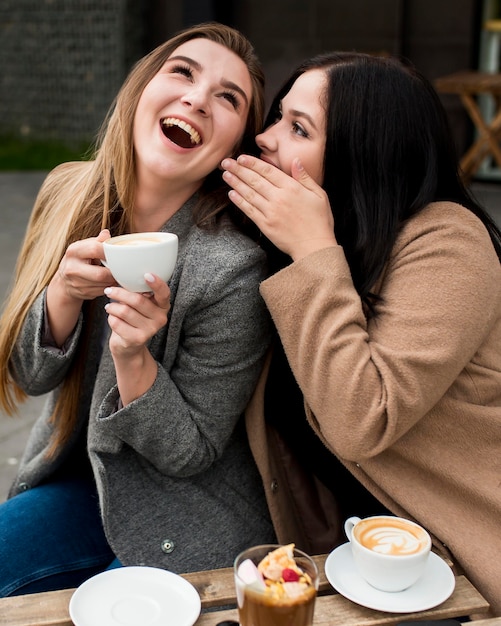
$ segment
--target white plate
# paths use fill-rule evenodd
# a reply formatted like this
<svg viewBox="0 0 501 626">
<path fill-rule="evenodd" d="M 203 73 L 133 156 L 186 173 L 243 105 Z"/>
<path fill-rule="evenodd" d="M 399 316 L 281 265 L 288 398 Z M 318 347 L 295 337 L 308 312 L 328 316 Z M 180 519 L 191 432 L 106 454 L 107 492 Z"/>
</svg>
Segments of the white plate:
<svg viewBox="0 0 501 626">
<path fill-rule="evenodd" d="M 365 607 L 385 612 L 404 613 L 422 611 L 435 607 L 445 601 L 453 592 L 455 585 L 455 577 L 450 567 L 435 553 L 431 553 L 424 574 L 416 583 L 406 590 L 399 592 L 386 592 L 375 589 L 358 574 L 352 556 L 350 543 L 345 543 L 330 553 L 325 562 L 325 570 L 326 576 L 332 586 L 341 594 L 350 600 Z"/>
<path fill-rule="evenodd" d="M 192 626 L 199 616 L 201 608 L 201 599 L 195 588 L 181 576 L 165 570 L 151 567 L 132 566 L 114 569 L 103 572 L 89 579 L 77 588 L 71 598 L 69 606 L 70 616 L 76 626 L 164 626 L 168 624 L 174 626 Z"/>
</svg>

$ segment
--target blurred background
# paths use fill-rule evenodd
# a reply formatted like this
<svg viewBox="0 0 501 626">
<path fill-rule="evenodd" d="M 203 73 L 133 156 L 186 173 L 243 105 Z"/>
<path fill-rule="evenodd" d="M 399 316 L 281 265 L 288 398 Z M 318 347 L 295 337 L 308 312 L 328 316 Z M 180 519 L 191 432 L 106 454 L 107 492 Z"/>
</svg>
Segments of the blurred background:
<svg viewBox="0 0 501 626">
<path fill-rule="evenodd" d="M 6 151 L 8 140 L 23 140 L 25 144 L 43 142 L 46 156 L 51 144 L 77 151 L 84 149 L 92 139 L 132 63 L 182 28 L 202 21 L 215 20 L 235 26 L 249 37 L 265 67 L 270 95 L 292 67 L 309 55 L 332 49 L 353 49 L 374 53 L 403 55 L 411 60 L 430 79 L 459 70 L 480 67 L 483 23 L 499 15 L 497 0 L 325 0 L 1 0 L 0 12 L 0 137 Z M 457 97 L 444 98 L 460 151 L 470 142 L 471 128 Z"/>
<path fill-rule="evenodd" d="M 117 91 L 134 62 L 182 28 L 203 21 L 216 20 L 239 28 L 253 43 L 266 71 L 268 101 L 291 69 L 308 56 L 331 49 L 355 50 L 408 57 L 430 80 L 462 70 L 499 72 L 499 36 L 485 28 L 489 21 L 501 26 L 499 0 L 286 0 L 0 0 L 0 219 L 0 305 L 5 296 L 34 198 L 47 171 L 62 161 L 84 158 Z M 0 413 L 0 502 L 5 498 L 30 428 L 43 399 L 36 398 L 21 407 L 19 418 L 8 418 Z M 457 94 L 441 94 L 460 155 L 472 143 L 476 132 Z M 501 221 L 499 171 L 494 165 L 476 173 L 471 186 L 497 220 Z"/>
</svg>

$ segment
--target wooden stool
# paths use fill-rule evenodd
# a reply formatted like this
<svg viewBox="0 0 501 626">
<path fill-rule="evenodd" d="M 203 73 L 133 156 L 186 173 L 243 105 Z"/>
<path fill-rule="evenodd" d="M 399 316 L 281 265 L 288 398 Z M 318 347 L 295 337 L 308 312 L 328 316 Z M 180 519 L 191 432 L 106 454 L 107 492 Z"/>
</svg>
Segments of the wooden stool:
<svg viewBox="0 0 501 626">
<path fill-rule="evenodd" d="M 498 140 L 501 135 L 501 73 L 492 73 L 472 71 L 463 71 L 440 78 L 435 81 L 435 86 L 438 92 L 459 95 L 462 103 L 468 113 L 478 132 L 478 138 L 461 158 L 460 165 L 464 176 L 466 180 L 470 179 L 479 168 L 486 156 L 491 155 L 501 169 L 501 148 Z M 476 100 L 477 96 L 482 94 L 491 94 L 495 103 L 495 110 L 490 121 L 484 118 Z"/>
</svg>

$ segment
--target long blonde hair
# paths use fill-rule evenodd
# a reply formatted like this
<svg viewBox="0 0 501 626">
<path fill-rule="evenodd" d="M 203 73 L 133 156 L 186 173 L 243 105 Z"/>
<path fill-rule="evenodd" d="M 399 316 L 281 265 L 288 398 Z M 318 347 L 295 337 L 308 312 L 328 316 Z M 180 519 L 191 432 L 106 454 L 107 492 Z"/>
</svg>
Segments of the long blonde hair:
<svg viewBox="0 0 501 626">
<path fill-rule="evenodd" d="M 250 42 L 237 30 L 218 23 L 206 23 L 184 30 L 142 58 L 132 69 L 121 88 L 105 120 L 97 141 L 94 160 L 62 164 L 49 173 L 37 197 L 17 261 L 13 287 L 6 301 L 0 323 L 0 406 L 9 414 L 14 414 L 19 403 L 26 399 L 26 395 L 13 379 L 9 367 L 12 351 L 30 307 L 55 274 L 68 245 L 75 241 L 95 236 L 105 227 L 114 234 L 130 231 L 136 190 L 135 159 L 133 144 L 133 121 L 139 99 L 145 87 L 177 47 L 191 39 L 204 38 L 220 44 L 231 50 L 246 63 L 252 83 L 252 95 L 246 127 L 239 147 L 244 151 L 252 150 L 255 135 L 261 131 L 264 111 L 264 75 Z M 86 357 L 86 336 L 80 338 L 79 352 L 63 384 L 51 419 L 55 426 L 51 449 L 53 454 L 68 438 L 76 422 L 82 373 Z M 211 226 L 228 210 L 227 189 L 218 171 L 209 175 L 200 190 L 200 201 L 195 210 L 194 218 L 200 225 Z M 84 306 L 92 315 L 93 302 L 85 302 Z"/>
</svg>

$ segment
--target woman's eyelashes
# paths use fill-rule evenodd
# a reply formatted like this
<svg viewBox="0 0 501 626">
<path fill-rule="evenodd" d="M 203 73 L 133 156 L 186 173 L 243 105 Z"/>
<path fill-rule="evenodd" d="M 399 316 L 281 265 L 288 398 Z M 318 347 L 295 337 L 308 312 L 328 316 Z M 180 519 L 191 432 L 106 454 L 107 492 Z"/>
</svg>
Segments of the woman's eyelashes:
<svg viewBox="0 0 501 626">
<path fill-rule="evenodd" d="M 307 138 L 309 137 L 309 133 L 308 132 L 299 122 L 295 121 L 293 122 L 292 123 L 292 129 L 294 133 L 300 136 Z"/>
<path fill-rule="evenodd" d="M 240 101 L 236 93 L 231 91 L 227 91 L 222 94 L 222 97 L 226 99 L 233 107 L 236 110 L 238 110 L 240 106 Z"/>
<path fill-rule="evenodd" d="M 191 80 L 193 80 L 193 71 L 191 67 L 187 65 L 176 65 L 171 68 L 171 72 L 174 73 L 178 73 L 183 75 Z"/>
<path fill-rule="evenodd" d="M 306 129 L 301 123 L 296 120 L 292 119 L 290 123 L 290 127 L 293 134 L 300 136 L 300 137 L 309 138 L 309 133 Z M 274 116 L 274 120 L 271 126 L 272 126 L 283 120 L 283 113 L 281 109 L 276 111 Z"/>
</svg>

